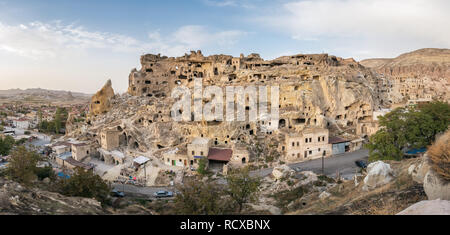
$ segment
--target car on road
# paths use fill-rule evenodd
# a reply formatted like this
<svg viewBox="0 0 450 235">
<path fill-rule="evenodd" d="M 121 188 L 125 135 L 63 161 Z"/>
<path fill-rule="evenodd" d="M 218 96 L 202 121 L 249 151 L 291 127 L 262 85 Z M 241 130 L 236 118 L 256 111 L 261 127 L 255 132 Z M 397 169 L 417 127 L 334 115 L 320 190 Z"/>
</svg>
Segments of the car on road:
<svg viewBox="0 0 450 235">
<path fill-rule="evenodd" d="M 125 197 L 125 196 L 124 192 L 121 192 L 115 189 L 111 191 L 111 195 L 114 197 Z"/>
<path fill-rule="evenodd" d="M 173 197 L 173 192 L 167 191 L 157 191 L 159 192 L 155 192 L 154 195 L 157 198 L 164 198 Z"/>
<path fill-rule="evenodd" d="M 367 168 L 367 162 L 362 160 L 359 160 L 355 161 L 355 164 L 359 167 L 364 169 Z"/>
</svg>

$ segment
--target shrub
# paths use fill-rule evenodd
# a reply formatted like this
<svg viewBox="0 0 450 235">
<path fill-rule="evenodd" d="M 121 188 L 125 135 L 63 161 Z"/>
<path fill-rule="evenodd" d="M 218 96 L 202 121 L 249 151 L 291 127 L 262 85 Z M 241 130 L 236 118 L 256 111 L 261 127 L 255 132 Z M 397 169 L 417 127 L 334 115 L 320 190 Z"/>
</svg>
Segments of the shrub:
<svg viewBox="0 0 450 235">
<path fill-rule="evenodd" d="M 429 148 L 428 152 L 428 156 L 430 160 L 432 169 L 442 177 L 445 181 L 450 181 L 450 130 L 449 130 L 438 138 L 436 142 Z"/>
</svg>

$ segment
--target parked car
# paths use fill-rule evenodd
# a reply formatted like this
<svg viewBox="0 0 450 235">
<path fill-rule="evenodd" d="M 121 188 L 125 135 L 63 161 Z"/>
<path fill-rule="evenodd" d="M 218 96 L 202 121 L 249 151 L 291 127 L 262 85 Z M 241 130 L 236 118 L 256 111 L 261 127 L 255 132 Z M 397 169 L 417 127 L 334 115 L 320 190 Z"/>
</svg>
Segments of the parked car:
<svg viewBox="0 0 450 235">
<path fill-rule="evenodd" d="M 355 164 L 359 167 L 364 169 L 367 168 L 367 163 L 365 161 L 361 160 L 357 160 L 356 162 L 355 160 Z"/>
<path fill-rule="evenodd" d="M 124 192 L 121 192 L 115 189 L 111 191 L 112 196 L 115 197 L 125 197 L 125 196 Z"/>
<path fill-rule="evenodd" d="M 164 198 L 173 197 L 173 192 L 167 191 L 157 191 L 159 192 L 155 192 L 154 195 L 157 198 Z"/>
</svg>

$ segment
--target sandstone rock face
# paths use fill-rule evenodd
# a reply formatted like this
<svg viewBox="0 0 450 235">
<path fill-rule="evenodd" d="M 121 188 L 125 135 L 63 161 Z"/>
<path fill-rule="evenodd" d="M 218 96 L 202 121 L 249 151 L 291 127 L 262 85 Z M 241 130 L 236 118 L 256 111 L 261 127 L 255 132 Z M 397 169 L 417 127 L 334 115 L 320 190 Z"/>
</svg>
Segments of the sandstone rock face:
<svg viewBox="0 0 450 235">
<path fill-rule="evenodd" d="M 428 76 L 432 78 L 450 78 L 450 49 L 442 49 L 426 48 L 403 54 L 393 59 L 370 59 L 361 61 L 360 63 L 365 66 L 373 68 L 378 72 L 392 76 L 399 76 L 408 75 L 413 76 L 415 75 Z"/>
<path fill-rule="evenodd" d="M 390 99 L 391 104 L 402 104 L 408 101 L 423 100 L 431 101 L 433 99 L 450 101 L 450 49 L 440 49 L 426 48 L 403 54 L 393 59 L 371 59 L 360 61 L 361 64 L 371 69 L 380 75 L 386 77 L 386 84 L 382 85 L 379 89 L 389 89 L 391 94 Z"/>
<path fill-rule="evenodd" d="M 425 193 L 427 194 L 429 200 L 439 199 L 444 200 L 450 200 L 450 183 L 443 180 L 431 169 L 430 169 L 425 176 L 423 185 Z"/>
<path fill-rule="evenodd" d="M 90 113 L 88 113 L 92 116 L 96 116 L 96 115 L 105 113 L 110 110 L 111 106 L 110 100 L 114 97 L 114 89 L 113 91 L 111 80 L 108 80 L 101 90 L 100 90 L 91 98 L 91 102 L 89 107 Z"/>
<path fill-rule="evenodd" d="M 291 174 L 294 172 L 289 166 L 285 165 L 280 165 L 282 166 L 275 167 L 272 172 L 272 174 L 274 177 L 274 178 L 278 180 Z"/>
<path fill-rule="evenodd" d="M 421 201 L 412 205 L 406 209 L 398 213 L 397 215 L 450 215 L 450 201 L 446 200 L 442 200 L 436 199 L 438 200 L 431 200 Z"/>
<path fill-rule="evenodd" d="M 388 183 L 394 179 L 394 173 L 389 164 L 387 164 L 381 161 L 377 161 L 377 162 L 370 163 L 367 168 L 367 175 L 364 179 L 364 183 L 363 190 L 368 190 L 376 188 L 376 187 L 384 185 Z"/>
</svg>

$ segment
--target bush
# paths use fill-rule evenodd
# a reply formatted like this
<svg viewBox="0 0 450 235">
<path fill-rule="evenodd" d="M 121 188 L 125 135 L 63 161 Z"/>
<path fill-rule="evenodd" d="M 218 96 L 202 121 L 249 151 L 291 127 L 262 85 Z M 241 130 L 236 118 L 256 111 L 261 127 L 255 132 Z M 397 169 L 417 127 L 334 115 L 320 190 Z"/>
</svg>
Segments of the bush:
<svg viewBox="0 0 450 235">
<path fill-rule="evenodd" d="M 35 152 L 27 150 L 24 146 L 19 146 L 12 152 L 11 157 L 7 170 L 9 176 L 14 180 L 23 184 L 28 185 L 37 178 L 36 174 L 37 170 L 36 163 L 40 160 L 40 156 Z"/>
<path fill-rule="evenodd" d="M 52 167 L 50 166 L 46 166 L 48 167 L 38 168 L 37 168 L 35 172 L 39 180 L 42 180 L 46 178 L 52 179 L 52 180 L 56 178 L 55 172 L 54 172 Z"/>
<path fill-rule="evenodd" d="M 433 170 L 445 180 L 450 182 L 450 130 L 449 130 L 438 138 L 436 142 L 429 148 L 428 152 L 428 156 L 430 160 L 431 164 Z"/>
<path fill-rule="evenodd" d="M 207 169 L 206 170 L 208 161 L 206 158 L 202 158 L 199 160 L 197 172 L 202 175 L 204 175 L 208 174 L 208 170 Z"/>
<path fill-rule="evenodd" d="M 59 188 L 60 193 L 67 196 L 74 196 L 90 198 L 94 198 L 102 203 L 102 205 L 109 204 L 109 199 L 110 188 L 103 180 L 100 176 L 94 174 L 92 171 L 81 168 L 76 168 L 74 174 L 68 179 L 61 180 Z"/>
</svg>

